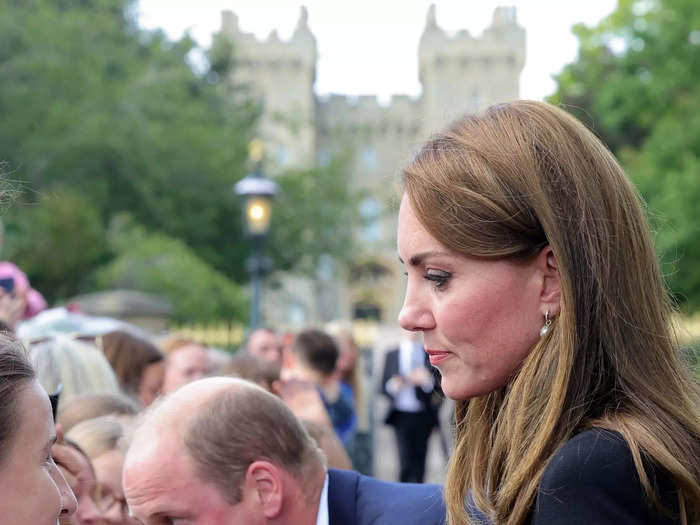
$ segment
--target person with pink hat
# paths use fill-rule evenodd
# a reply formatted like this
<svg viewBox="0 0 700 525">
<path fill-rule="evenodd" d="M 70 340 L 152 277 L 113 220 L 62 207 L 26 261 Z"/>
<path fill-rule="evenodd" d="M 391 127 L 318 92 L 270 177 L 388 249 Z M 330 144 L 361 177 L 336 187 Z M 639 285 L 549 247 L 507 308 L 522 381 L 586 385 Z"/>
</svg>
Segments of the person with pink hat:
<svg viewBox="0 0 700 525">
<path fill-rule="evenodd" d="M 41 293 L 32 288 L 25 273 L 13 263 L 8 261 L 0 261 L 0 320 L 8 330 L 13 331 L 15 326 L 18 321 L 31 318 L 46 308 L 47 304 Z"/>
</svg>

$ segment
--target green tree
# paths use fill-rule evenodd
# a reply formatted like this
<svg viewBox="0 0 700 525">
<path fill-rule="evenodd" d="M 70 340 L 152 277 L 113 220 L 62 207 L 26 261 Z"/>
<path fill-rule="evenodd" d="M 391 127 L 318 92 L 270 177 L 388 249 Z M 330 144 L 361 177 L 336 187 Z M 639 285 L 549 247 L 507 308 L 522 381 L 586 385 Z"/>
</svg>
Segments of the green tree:
<svg viewBox="0 0 700 525">
<path fill-rule="evenodd" d="M 241 97 L 223 96 L 218 87 L 205 75 L 196 75 L 187 63 L 193 43 L 188 37 L 172 43 L 159 32 L 140 31 L 131 15 L 134 4 L 126 0 L 97 0 L 89 1 L 29 0 L 22 2 L 0 0 L 0 76 L 3 88 L 0 92 L 0 158 L 7 160 L 15 176 L 27 183 L 23 202 L 31 204 L 45 193 L 51 193 L 56 186 L 76 188 L 91 202 L 104 226 L 114 214 L 127 210 L 143 226 L 182 239 L 211 264 L 230 275 L 243 279 L 243 251 L 236 240 L 241 237 L 240 219 L 231 190 L 233 183 L 244 175 L 247 150 L 258 108 Z"/>
<path fill-rule="evenodd" d="M 688 310 L 700 309 L 700 221 L 700 164 L 697 157 L 700 152 L 700 4 L 693 0 L 619 0 L 617 10 L 595 27 L 575 26 L 574 31 L 580 40 L 580 52 L 576 61 L 565 68 L 557 78 L 558 90 L 549 100 L 561 104 L 589 125 L 616 153 L 646 200 L 657 235 L 657 246 L 669 284 L 679 302 Z"/>
<path fill-rule="evenodd" d="M 5 248 L 50 301 L 60 300 L 93 287 L 125 283 L 123 268 L 151 253 L 143 246 L 156 245 L 176 251 L 183 247 L 205 267 L 239 283 L 247 280 L 244 263 L 250 247 L 243 234 L 240 204 L 232 193 L 233 184 L 248 172 L 247 147 L 254 134 L 260 107 L 250 96 L 250 88 L 230 83 L 236 50 L 224 36 L 217 37 L 208 51 L 209 66 L 199 73 L 188 64 L 195 44 L 187 37 L 172 43 L 160 31 L 144 31 L 135 24 L 133 0 L 0 0 L 0 114 L 0 158 L 8 162 L 7 176 L 17 180 L 20 196 L 4 218 L 9 232 Z M 276 269 L 304 271 L 317 263 L 320 252 L 344 258 L 350 250 L 348 233 L 355 203 L 351 198 L 346 174 L 337 162 L 330 168 L 285 173 L 278 177 L 282 190 L 277 204 L 270 247 Z M 111 220 L 127 212 L 140 236 L 135 244 L 107 242 L 103 237 Z M 130 282 L 154 293 L 156 283 L 171 291 L 174 285 L 149 275 L 140 280 L 128 272 Z M 216 315 L 213 309 L 199 308 L 188 311 Z M 207 273 L 201 266 L 196 275 Z M 234 311 L 228 306 L 220 314 Z"/>
<path fill-rule="evenodd" d="M 128 216 L 122 215 L 113 218 L 108 237 L 111 248 L 117 257 L 97 271 L 96 282 L 99 288 L 118 288 L 135 289 L 160 294 L 169 300 L 174 306 L 173 319 L 179 322 L 204 321 L 214 319 L 226 319 L 246 322 L 248 313 L 248 300 L 241 287 L 210 266 L 182 241 L 160 233 L 150 233 L 141 226 L 134 224 Z"/>
<path fill-rule="evenodd" d="M 99 212 L 88 199 L 81 195 L 65 189 L 50 193 L 44 193 L 36 203 L 10 209 L 15 219 L 7 229 L 3 257 L 15 261 L 21 261 L 21 267 L 27 273 L 36 289 L 50 293 L 50 298 L 65 297 L 90 288 L 95 267 L 104 261 L 107 250 L 105 231 L 99 218 Z"/>
<path fill-rule="evenodd" d="M 355 251 L 353 231 L 361 222 L 357 206 L 361 194 L 353 188 L 347 169 L 348 164 L 346 156 L 339 156 L 326 166 L 307 170 L 289 171 L 275 178 L 280 190 L 273 213 L 270 243 L 270 251 L 277 269 L 302 273 L 314 277 L 320 258 L 325 255 L 331 255 L 337 262 L 344 263 L 351 261 Z"/>
</svg>

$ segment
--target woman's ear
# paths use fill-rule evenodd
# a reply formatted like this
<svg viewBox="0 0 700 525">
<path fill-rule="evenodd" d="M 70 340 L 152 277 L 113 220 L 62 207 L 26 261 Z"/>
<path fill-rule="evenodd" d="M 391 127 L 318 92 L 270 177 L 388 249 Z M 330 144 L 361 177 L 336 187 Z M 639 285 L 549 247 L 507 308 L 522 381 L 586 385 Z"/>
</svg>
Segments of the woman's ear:
<svg viewBox="0 0 700 525">
<path fill-rule="evenodd" d="M 550 245 L 545 246 L 537 257 L 537 263 L 542 275 L 542 287 L 540 299 L 541 301 L 542 315 L 544 316 L 546 311 L 549 311 L 549 316 L 552 317 L 558 315 L 560 311 L 561 285 L 558 263 Z"/>
</svg>

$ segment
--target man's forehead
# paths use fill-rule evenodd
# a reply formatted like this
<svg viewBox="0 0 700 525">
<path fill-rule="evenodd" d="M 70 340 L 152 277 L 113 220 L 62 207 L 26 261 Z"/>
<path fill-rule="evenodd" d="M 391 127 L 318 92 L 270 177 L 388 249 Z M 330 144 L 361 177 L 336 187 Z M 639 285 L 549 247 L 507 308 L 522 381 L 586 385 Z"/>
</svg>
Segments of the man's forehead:
<svg viewBox="0 0 700 525">
<path fill-rule="evenodd" d="M 267 329 L 259 329 L 252 333 L 249 339 L 254 342 L 273 340 L 276 340 L 280 338 L 279 334 L 271 330 Z"/>
<path fill-rule="evenodd" d="M 140 460 L 142 456 L 148 457 L 158 455 L 162 450 L 167 448 L 171 454 L 177 454 L 182 448 L 182 434 L 191 419 L 200 412 L 201 407 L 221 392 L 238 389 L 249 388 L 248 384 L 236 378 L 216 377 L 195 381 L 184 386 L 169 395 L 151 410 L 146 415 L 134 433 L 127 457 L 127 462 Z"/>
<path fill-rule="evenodd" d="M 132 511 L 137 511 L 139 516 L 146 517 L 165 510 L 173 510 L 176 505 L 181 502 L 181 498 L 196 481 L 193 474 L 187 467 L 187 463 L 183 454 L 172 453 L 167 446 L 157 450 L 152 456 L 140 455 L 136 458 L 132 457 L 125 466 L 123 483 L 125 496 Z"/>
<path fill-rule="evenodd" d="M 222 392 L 255 387 L 239 379 L 224 377 L 213 377 L 192 382 L 173 392 L 147 413 L 142 422 L 136 430 L 127 457 L 127 461 L 131 458 L 136 458 L 141 455 L 151 455 L 167 447 L 173 453 L 182 448 L 181 438 L 183 429 L 187 427 L 188 422 L 199 412 L 203 405 Z"/>
</svg>

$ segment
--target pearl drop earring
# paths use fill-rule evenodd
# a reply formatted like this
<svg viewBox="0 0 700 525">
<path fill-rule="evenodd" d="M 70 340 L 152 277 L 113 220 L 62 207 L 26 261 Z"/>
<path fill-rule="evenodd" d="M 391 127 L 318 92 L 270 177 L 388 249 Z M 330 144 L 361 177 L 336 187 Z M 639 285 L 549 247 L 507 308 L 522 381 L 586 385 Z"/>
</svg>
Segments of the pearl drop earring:
<svg viewBox="0 0 700 525">
<path fill-rule="evenodd" d="M 550 325 L 552 324 L 552 320 L 549 317 L 549 309 L 547 309 L 545 313 L 545 323 L 540 330 L 540 337 L 543 337 L 548 333 Z"/>
</svg>

